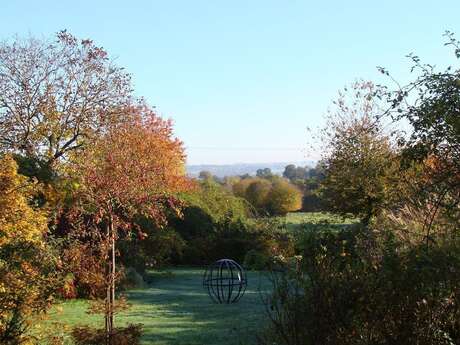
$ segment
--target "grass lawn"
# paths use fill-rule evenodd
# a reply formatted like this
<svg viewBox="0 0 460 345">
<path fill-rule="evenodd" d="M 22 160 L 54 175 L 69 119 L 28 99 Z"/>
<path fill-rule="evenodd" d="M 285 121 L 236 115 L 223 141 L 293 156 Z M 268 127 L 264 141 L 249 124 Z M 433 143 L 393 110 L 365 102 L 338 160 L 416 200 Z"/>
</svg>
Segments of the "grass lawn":
<svg viewBox="0 0 460 345">
<path fill-rule="evenodd" d="M 128 301 L 133 305 L 129 310 L 116 316 L 116 325 L 124 325 L 128 323 L 142 323 L 144 327 L 144 333 L 141 344 L 183 344 L 191 345 L 196 344 L 223 345 L 253 343 L 255 333 L 264 325 L 265 317 L 265 307 L 262 301 L 262 293 L 270 291 L 270 284 L 264 273 L 248 272 L 248 288 L 244 296 L 237 304 L 227 305 L 214 304 L 202 287 L 202 269 L 171 269 L 171 274 L 166 274 L 159 272 L 152 272 L 153 282 L 150 287 L 144 289 L 132 290 L 127 293 Z M 71 300 L 57 305 L 51 310 L 50 317 L 46 324 L 57 329 L 57 324 L 67 325 L 67 329 L 76 325 L 104 326 L 102 316 L 96 315 L 87 315 L 86 310 L 88 303 L 84 300 Z"/>
<path fill-rule="evenodd" d="M 354 218 L 344 218 L 338 215 L 324 212 L 297 212 L 293 213 L 288 213 L 285 218 L 286 229 L 289 231 L 301 231 L 318 230 L 327 226 L 328 229 L 334 228 L 338 229 L 351 224 L 358 222 L 358 220 Z"/>
</svg>

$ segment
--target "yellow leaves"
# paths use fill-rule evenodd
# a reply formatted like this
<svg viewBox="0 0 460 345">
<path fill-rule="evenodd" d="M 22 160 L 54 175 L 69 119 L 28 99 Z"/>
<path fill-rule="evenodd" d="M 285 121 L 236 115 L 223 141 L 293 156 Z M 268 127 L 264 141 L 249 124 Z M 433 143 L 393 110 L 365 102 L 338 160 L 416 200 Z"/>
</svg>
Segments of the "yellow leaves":
<svg viewBox="0 0 460 345">
<path fill-rule="evenodd" d="M 27 180 L 27 178 L 17 173 L 17 164 L 11 156 L 8 155 L 0 159 L 0 245 L 4 245 L 12 240 L 24 240 L 38 243 L 42 240 L 42 235 L 47 229 L 47 218 L 44 211 L 34 209 L 28 204 L 33 192 L 38 187 Z"/>
<path fill-rule="evenodd" d="M 45 245 L 42 234 L 47 230 L 47 217 L 45 212 L 31 206 L 32 196 L 37 190 L 37 185 L 31 182 L 25 177 L 17 173 L 17 165 L 13 158 L 7 155 L 0 159 L 0 252 L 1 256 L 0 265 L 0 334 L 9 325 L 8 320 L 17 315 L 24 317 L 36 311 L 40 311 L 47 307 L 48 299 L 44 295 L 52 283 L 47 282 L 40 271 L 47 261 Z M 28 344 L 25 338 L 23 344 Z"/>
</svg>

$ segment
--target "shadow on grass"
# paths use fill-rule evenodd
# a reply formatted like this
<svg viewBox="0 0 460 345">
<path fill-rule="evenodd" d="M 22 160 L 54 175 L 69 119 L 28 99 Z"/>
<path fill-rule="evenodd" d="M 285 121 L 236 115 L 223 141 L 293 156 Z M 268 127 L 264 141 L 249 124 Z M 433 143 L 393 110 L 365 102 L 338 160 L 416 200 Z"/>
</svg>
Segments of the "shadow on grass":
<svg viewBox="0 0 460 345">
<path fill-rule="evenodd" d="M 143 344 L 235 344 L 254 343 L 255 334 L 266 319 L 265 308 L 261 294 L 270 290 L 270 283 L 263 273 L 248 272 L 248 288 L 243 298 L 237 304 L 223 305 L 213 303 L 202 286 L 202 271 L 195 269 L 172 269 L 173 277 L 167 277 L 153 273 L 153 284 L 149 289 L 134 290 L 128 291 L 128 299 L 133 306 L 129 311 L 117 317 L 120 323 L 144 323 Z"/>
</svg>

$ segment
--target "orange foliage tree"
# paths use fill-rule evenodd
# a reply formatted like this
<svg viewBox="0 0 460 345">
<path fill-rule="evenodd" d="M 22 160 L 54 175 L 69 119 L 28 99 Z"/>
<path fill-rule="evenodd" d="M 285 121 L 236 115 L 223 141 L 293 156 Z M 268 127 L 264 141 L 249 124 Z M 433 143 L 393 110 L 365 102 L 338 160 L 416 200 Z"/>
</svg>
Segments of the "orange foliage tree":
<svg viewBox="0 0 460 345">
<path fill-rule="evenodd" d="M 182 142 L 173 137 L 172 122 L 163 120 L 144 104 L 124 109 L 131 121 L 113 128 L 108 131 L 79 157 L 75 159 L 75 172 L 79 179 L 78 191 L 81 208 L 95 216 L 97 227 L 103 230 L 108 245 L 107 256 L 107 275 L 105 313 L 107 341 L 110 344 L 113 325 L 115 299 L 116 261 L 116 241 L 120 231 L 129 231 L 133 229 L 133 216 L 142 215 L 155 220 L 160 225 L 165 224 L 167 212 L 171 210 L 179 212 L 180 204 L 177 193 L 188 189 L 189 182 L 185 175 L 184 163 L 185 157 Z"/>
</svg>

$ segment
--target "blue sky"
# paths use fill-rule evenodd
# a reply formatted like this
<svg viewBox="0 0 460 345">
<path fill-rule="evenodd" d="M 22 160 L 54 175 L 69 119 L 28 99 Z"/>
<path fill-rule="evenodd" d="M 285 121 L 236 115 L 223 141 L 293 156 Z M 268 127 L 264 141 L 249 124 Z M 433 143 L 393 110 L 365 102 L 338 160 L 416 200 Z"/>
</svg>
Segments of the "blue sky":
<svg viewBox="0 0 460 345">
<path fill-rule="evenodd" d="M 7 39 L 16 34 L 51 38 L 55 32 L 64 29 L 81 38 L 90 38 L 107 50 L 133 77 L 136 94 L 145 97 L 150 104 L 156 106 L 160 115 L 174 119 L 176 133 L 186 144 L 189 163 L 284 162 L 315 158 L 306 153 L 308 134 L 306 128 L 320 126 L 325 112 L 340 88 L 359 78 L 383 82 L 375 66 L 386 66 L 402 82 L 409 80 L 407 54 L 414 51 L 425 61 L 443 66 L 456 63 L 450 50 L 443 46 L 443 31 L 450 30 L 460 34 L 460 1 L 291 1 L 287 0 L 205 1 L 154 1 L 142 0 L 120 1 L 110 0 L 50 1 L 0 0 L 0 38 Z"/>
</svg>

